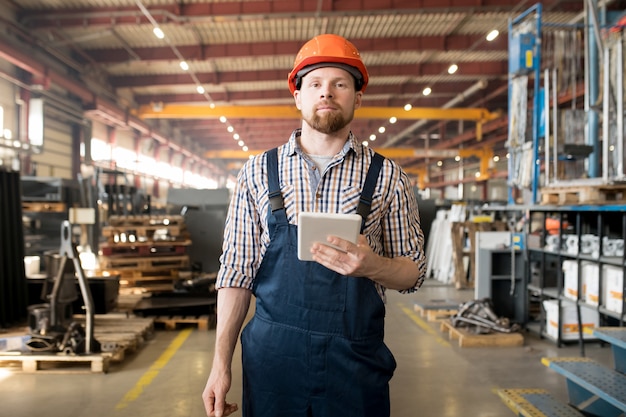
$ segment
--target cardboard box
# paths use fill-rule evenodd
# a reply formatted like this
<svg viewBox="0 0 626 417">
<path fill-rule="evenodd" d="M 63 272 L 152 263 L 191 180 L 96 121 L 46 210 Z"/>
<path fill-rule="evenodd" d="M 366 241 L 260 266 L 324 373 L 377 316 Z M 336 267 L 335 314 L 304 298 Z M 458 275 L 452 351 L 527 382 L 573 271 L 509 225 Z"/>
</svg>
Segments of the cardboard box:
<svg viewBox="0 0 626 417">
<path fill-rule="evenodd" d="M 577 318 L 576 305 L 565 301 L 561 301 L 561 308 L 559 309 L 558 300 L 544 300 L 543 304 L 546 314 L 546 332 L 548 336 L 554 339 L 558 339 L 559 323 L 561 327 L 561 340 L 578 340 L 578 322 Z M 599 326 L 599 314 L 597 311 L 587 307 L 581 306 L 581 320 L 583 328 L 583 339 L 589 340 L 595 338 L 590 331 Z"/>
<path fill-rule="evenodd" d="M 619 314 L 622 313 L 622 309 L 624 297 L 623 290 L 623 269 L 620 267 L 609 265 L 603 265 L 603 306 L 608 310 L 615 312 Z"/>
<path fill-rule="evenodd" d="M 587 304 L 598 306 L 599 304 L 599 267 L 598 263 L 585 261 L 581 263 L 582 275 L 584 279 L 585 287 L 584 295 L 584 299 Z"/>
<path fill-rule="evenodd" d="M 562 268 L 564 280 L 564 284 L 563 293 L 564 296 L 575 301 L 578 300 L 579 295 L 578 284 L 578 261 L 572 260 L 566 260 L 562 262 Z M 583 278 L 582 289 L 583 289 L 582 293 L 584 294 L 585 290 L 584 285 L 584 276 Z"/>
</svg>

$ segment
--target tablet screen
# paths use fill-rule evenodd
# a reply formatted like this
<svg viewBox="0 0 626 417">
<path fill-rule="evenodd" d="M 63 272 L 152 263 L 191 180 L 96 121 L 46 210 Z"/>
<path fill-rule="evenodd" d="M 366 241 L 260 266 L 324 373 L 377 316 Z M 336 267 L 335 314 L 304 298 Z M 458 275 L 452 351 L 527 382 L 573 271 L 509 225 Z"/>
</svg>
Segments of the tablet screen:
<svg viewBox="0 0 626 417">
<path fill-rule="evenodd" d="M 357 214 L 327 213 L 305 212 L 301 212 L 298 217 L 298 259 L 305 261 L 311 261 L 312 257 L 310 249 L 314 242 L 319 242 L 328 245 L 326 241 L 328 235 L 333 235 L 352 242 L 356 243 L 360 231 L 361 221 L 361 216 Z"/>
</svg>

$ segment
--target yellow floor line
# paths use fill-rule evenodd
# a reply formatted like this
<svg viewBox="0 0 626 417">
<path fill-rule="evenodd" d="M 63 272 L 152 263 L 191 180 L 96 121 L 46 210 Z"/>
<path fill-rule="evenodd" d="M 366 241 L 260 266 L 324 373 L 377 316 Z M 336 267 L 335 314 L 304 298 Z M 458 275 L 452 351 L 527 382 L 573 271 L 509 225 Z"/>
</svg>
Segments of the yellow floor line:
<svg viewBox="0 0 626 417">
<path fill-rule="evenodd" d="M 435 337 L 437 342 L 438 343 L 444 346 L 450 347 L 451 345 L 448 340 L 440 337 L 438 332 L 435 331 L 427 322 L 423 320 L 410 309 L 404 306 L 403 304 L 399 303 L 399 305 L 403 312 L 414 322 L 422 329 L 430 335 Z"/>
<path fill-rule="evenodd" d="M 131 390 L 129 390 L 121 401 L 116 405 L 116 409 L 119 410 L 123 409 L 140 396 L 146 387 L 148 387 L 161 370 L 163 369 L 189 336 L 193 330 L 193 328 L 189 328 L 181 331 L 177 337 L 173 340 L 167 348 L 142 376 Z"/>
</svg>

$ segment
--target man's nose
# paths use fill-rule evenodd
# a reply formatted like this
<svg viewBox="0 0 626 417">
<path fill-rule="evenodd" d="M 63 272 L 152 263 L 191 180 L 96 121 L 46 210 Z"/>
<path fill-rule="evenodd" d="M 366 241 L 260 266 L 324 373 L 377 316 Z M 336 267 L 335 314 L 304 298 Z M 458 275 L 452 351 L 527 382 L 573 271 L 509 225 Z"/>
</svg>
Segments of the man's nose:
<svg viewBox="0 0 626 417">
<path fill-rule="evenodd" d="M 333 97 L 331 87 L 330 85 L 323 85 L 320 92 L 320 97 L 323 98 L 331 98 Z"/>
</svg>

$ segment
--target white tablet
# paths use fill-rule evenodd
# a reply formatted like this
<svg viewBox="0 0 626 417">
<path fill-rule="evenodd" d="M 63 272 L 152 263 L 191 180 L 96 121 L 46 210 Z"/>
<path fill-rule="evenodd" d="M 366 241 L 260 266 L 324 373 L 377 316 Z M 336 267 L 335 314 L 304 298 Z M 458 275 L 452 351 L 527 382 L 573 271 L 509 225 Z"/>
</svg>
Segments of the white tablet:
<svg viewBox="0 0 626 417">
<path fill-rule="evenodd" d="M 356 243 L 360 231 L 361 223 L 361 216 L 357 214 L 325 213 L 306 212 L 300 212 L 298 218 L 298 259 L 305 261 L 311 261 L 312 257 L 310 249 L 314 242 L 319 242 L 330 246 L 326 240 L 328 235 L 333 235 L 352 242 Z"/>
</svg>

